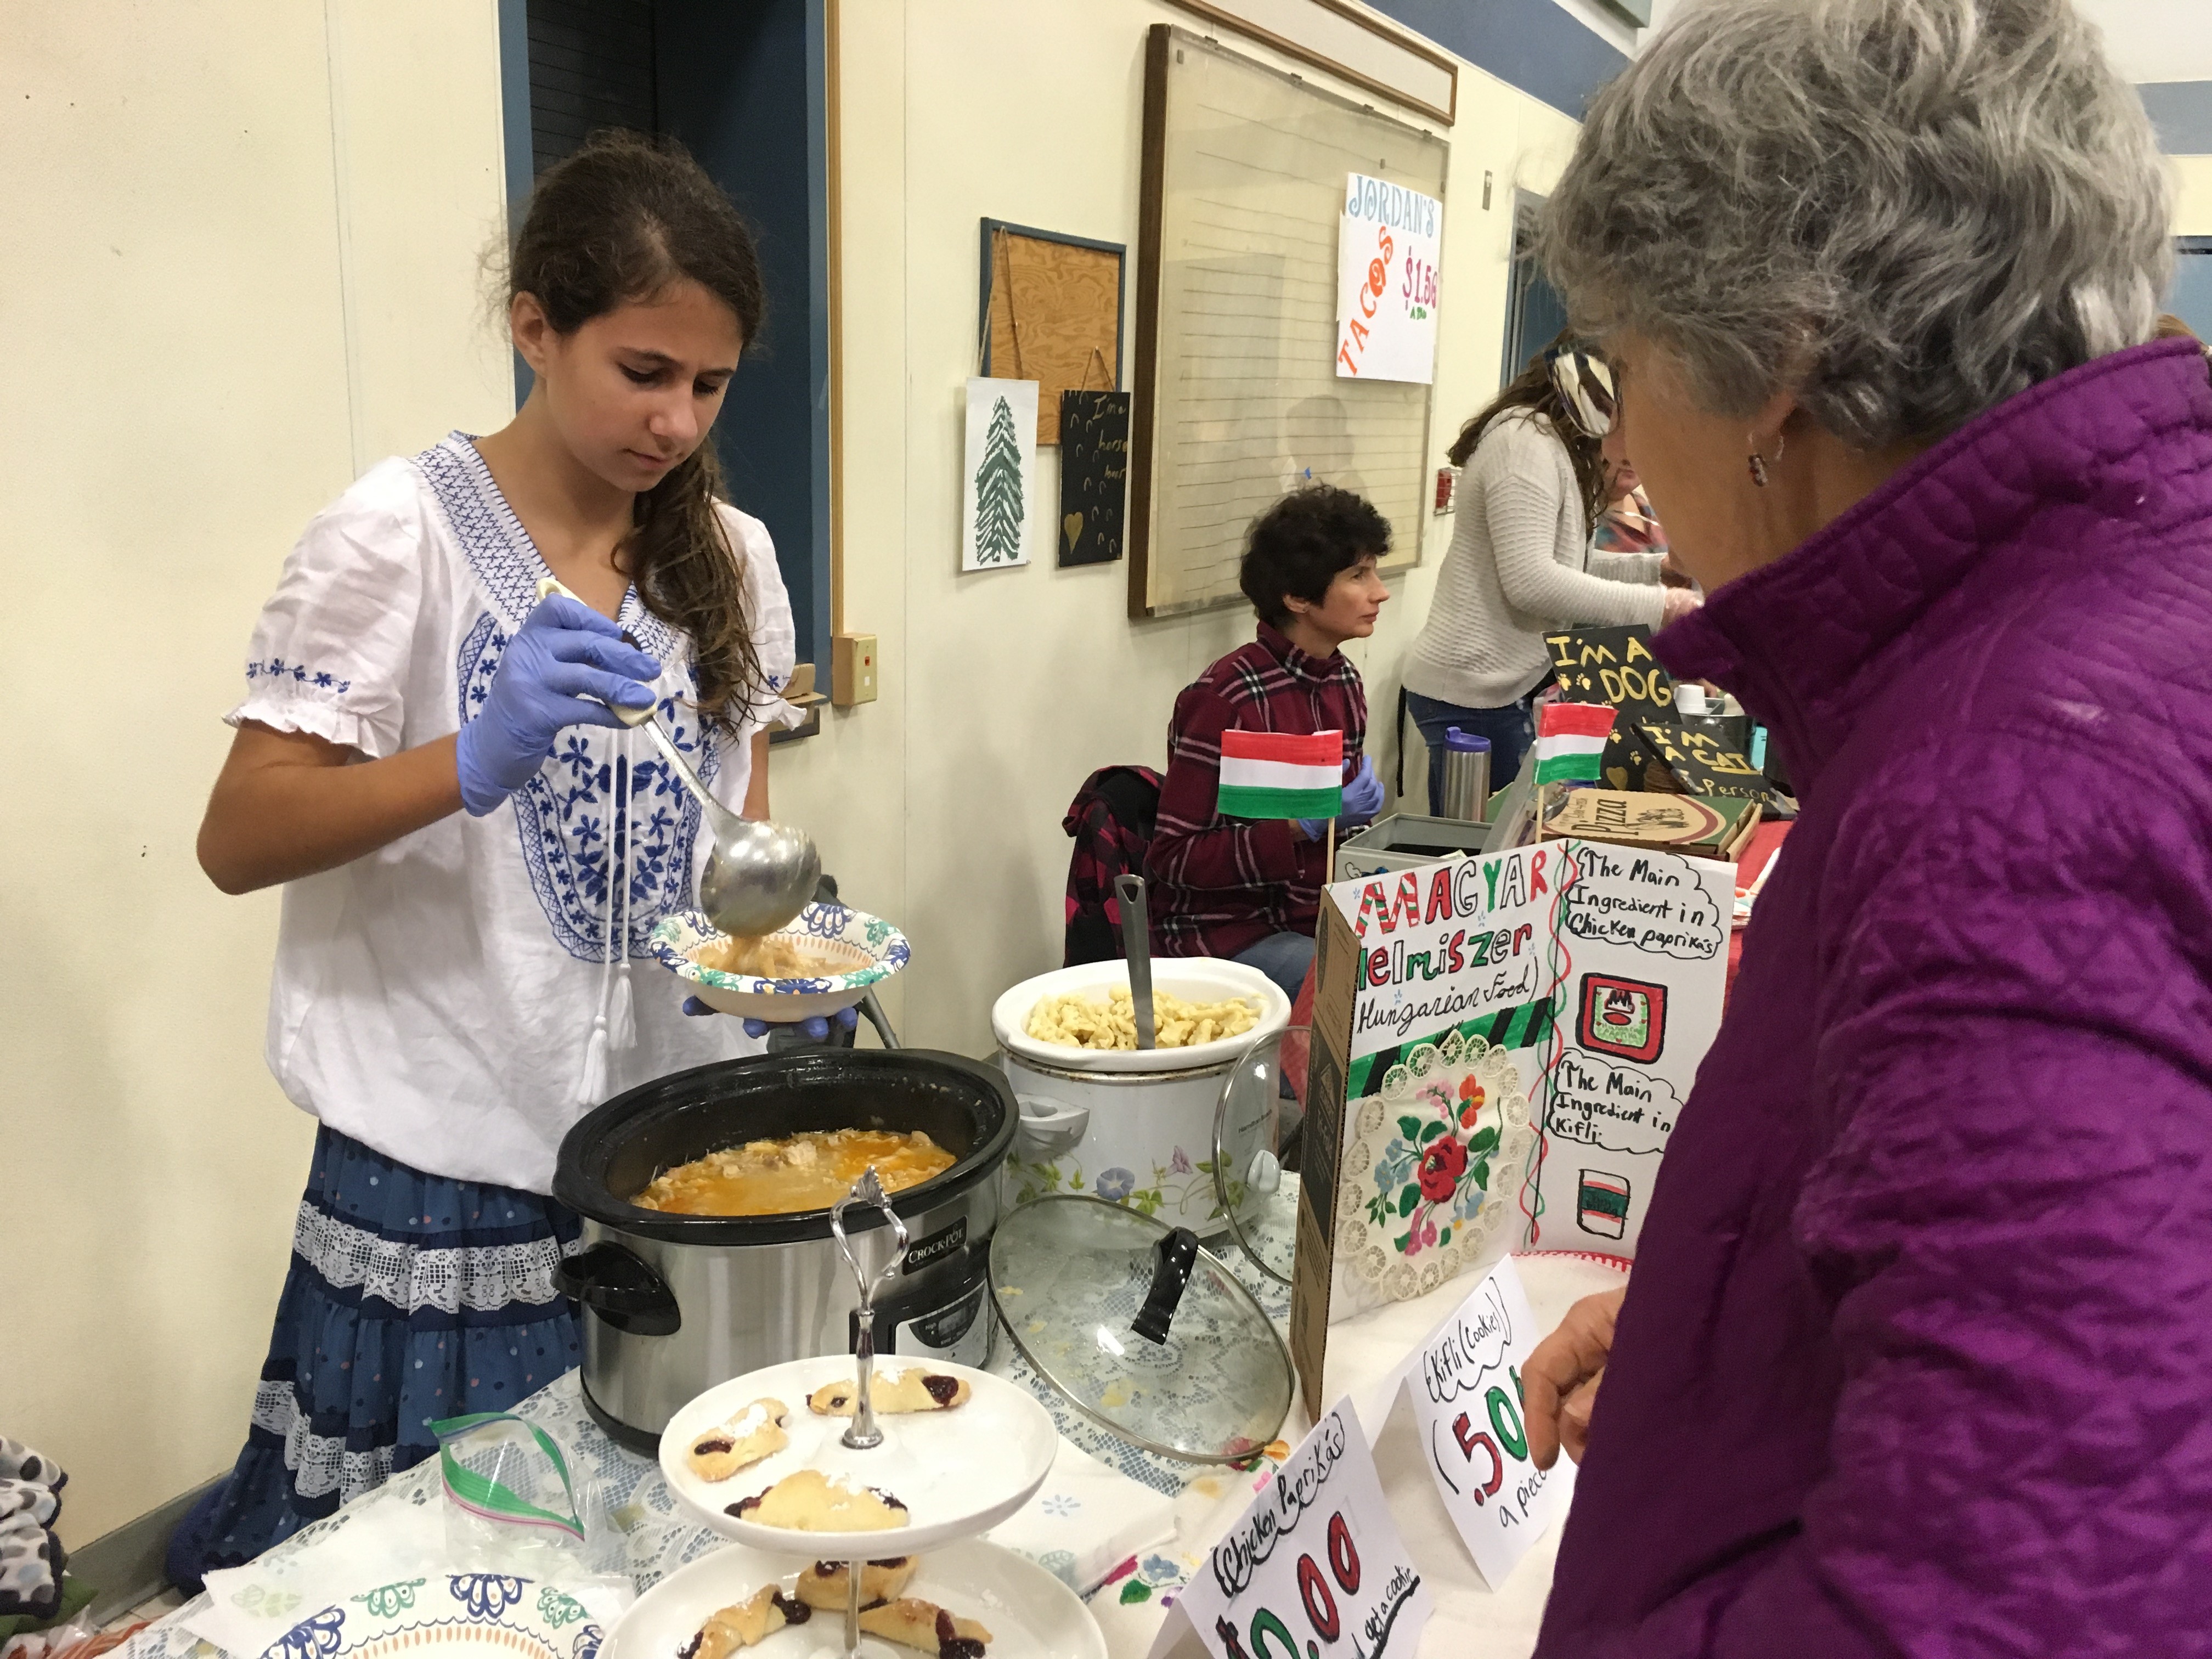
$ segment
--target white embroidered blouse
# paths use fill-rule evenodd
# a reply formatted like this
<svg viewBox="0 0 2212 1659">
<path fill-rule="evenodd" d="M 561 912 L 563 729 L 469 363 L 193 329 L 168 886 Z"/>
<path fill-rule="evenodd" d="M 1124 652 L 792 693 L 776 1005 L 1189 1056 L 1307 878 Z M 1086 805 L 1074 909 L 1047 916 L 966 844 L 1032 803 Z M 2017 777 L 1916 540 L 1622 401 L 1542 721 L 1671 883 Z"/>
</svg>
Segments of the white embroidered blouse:
<svg viewBox="0 0 2212 1659">
<path fill-rule="evenodd" d="M 289 1099 L 342 1133 L 430 1174 L 549 1192 L 562 1135 L 596 1100 L 579 1099 L 595 1018 L 607 1015 L 606 1096 L 673 1071 L 758 1050 L 734 1018 L 684 1016 L 680 983 L 645 954 L 654 923 L 691 905 L 711 838 L 700 834 L 701 809 L 641 733 L 581 726 L 562 732 L 538 775 L 484 818 L 458 812 L 339 868 L 286 886 L 271 993 L 266 1058 Z M 533 605 L 545 566 L 466 434 L 456 434 L 418 456 L 379 463 L 312 522 L 293 550 L 253 634 L 246 697 L 226 718 L 319 736 L 378 759 L 452 733 L 481 706 L 506 645 Z M 702 744 L 690 642 L 627 594 L 618 621 L 662 666 L 658 714 L 719 800 L 740 809 L 748 788 L 752 733 L 799 719 L 780 696 L 794 667 L 793 623 L 768 532 L 757 520 L 724 505 L 720 516 L 744 566 L 745 611 L 769 688 L 728 738 Z M 629 964 L 644 957 L 633 994 Z"/>
</svg>

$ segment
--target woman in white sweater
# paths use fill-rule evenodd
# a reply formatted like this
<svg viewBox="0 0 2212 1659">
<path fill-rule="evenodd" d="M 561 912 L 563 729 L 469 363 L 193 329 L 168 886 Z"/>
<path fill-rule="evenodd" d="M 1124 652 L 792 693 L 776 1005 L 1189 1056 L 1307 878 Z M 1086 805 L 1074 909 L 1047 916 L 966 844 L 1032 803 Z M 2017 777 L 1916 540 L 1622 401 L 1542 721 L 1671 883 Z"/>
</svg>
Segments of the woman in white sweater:
<svg viewBox="0 0 2212 1659">
<path fill-rule="evenodd" d="M 1464 427 L 1449 455 L 1462 470 L 1454 537 L 1441 568 L 1428 617 L 1411 650 L 1403 676 L 1409 706 L 1428 750 L 1431 811 L 1440 803 L 1444 734 L 1450 726 L 1490 740 L 1493 790 L 1514 779 L 1534 737 L 1530 697 L 1551 671 L 1543 635 L 1574 625 L 1657 627 L 1697 605 L 1693 594 L 1660 586 L 1659 557 L 1643 553 L 1596 554 L 1590 550 L 1592 521 L 1608 497 L 1603 440 L 1612 412 L 1611 380 L 1602 364 L 1571 348 L 1562 337 Z"/>
</svg>

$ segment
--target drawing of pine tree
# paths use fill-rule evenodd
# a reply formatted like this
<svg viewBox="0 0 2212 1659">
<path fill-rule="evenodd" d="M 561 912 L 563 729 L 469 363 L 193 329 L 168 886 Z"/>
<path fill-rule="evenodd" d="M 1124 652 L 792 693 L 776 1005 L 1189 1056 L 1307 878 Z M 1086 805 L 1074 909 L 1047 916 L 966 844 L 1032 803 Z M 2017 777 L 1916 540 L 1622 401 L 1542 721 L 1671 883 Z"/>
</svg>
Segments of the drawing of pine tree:
<svg viewBox="0 0 2212 1659">
<path fill-rule="evenodd" d="M 1018 562 L 1020 556 L 1024 512 L 1023 495 L 1021 455 L 1010 406 L 1004 396 L 995 399 L 988 426 L 984 456 L 975 475 L 976 504 L 975 538 L 976 562 L 985 564 Z"/>
</svg>

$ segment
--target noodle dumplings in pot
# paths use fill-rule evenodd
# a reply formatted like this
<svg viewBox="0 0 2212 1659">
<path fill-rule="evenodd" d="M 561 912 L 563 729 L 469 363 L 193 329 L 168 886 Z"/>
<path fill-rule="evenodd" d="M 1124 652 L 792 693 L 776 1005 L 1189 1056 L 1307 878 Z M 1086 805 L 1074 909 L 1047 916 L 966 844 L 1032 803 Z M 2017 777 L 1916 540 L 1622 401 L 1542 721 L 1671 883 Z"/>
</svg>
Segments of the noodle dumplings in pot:
<svg viewBox="0 0 2212 1659">
<path fill-rule="evenodd" d="M 1289 1024 L 1290 1000 L 1259 971 L 1221 958 L 1161 958 L 1152 962 L 1154 989 L 1164 1012 L 1187 1005 L 1223 1015 L 1241 1006 L 1249 1018 L 1219 1019 L 1221 1027 L 1243 1026 L 1170 1048 L 1093 1048 L 1057 1040 L 1085 1005 L 1104 1008 L 1120 990 L 1119 1009 L 1128 1010 L 1127 969 L 1118 960 L 1064 969 L 1022 982 L 998 998 L 992 1022 L 1021 1113 L 1007 1172 L 1007 1197 L 1016 1204 L 1049 1192 L 1075 1192 L 1152 1214 L 1164 1223 L 1208 1233 L 1224 1225 L 1212 1170 L 1214 1115 L 1224 1082 L 1247 1048 Z M 1042 1014 L 1037 1024 L 1051 1036 L 1032 1035 L 1031 1018 Z"/>
</svg>

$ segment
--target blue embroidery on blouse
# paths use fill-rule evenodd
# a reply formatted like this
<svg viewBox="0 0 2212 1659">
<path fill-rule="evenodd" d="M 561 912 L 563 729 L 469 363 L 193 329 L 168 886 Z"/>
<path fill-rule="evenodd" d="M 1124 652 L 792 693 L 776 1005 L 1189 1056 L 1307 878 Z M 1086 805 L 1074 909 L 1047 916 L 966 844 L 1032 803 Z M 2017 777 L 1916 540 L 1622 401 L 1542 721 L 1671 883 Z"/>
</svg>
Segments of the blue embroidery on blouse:
<svg viewBox="0 0 2212 1659">
<path fill-rule="evenodd" d="M 635 758 L 626 763 L 617 751 L 617 733 L 602 726 L 564 730 L 540 771 L 511 796 L 526 869 L 556 939 L 572 956 L 594 963 L 605 958 L 610 873 L 628 888 L 627 955 L 647 957 L 652 927 L 665 915 L 694 907 L 693 855 L 702 816 L 699 802 L 644 738 L 631 739 Z M 479 714 L 511 635 L 489 611 L 480 616 L 463 641 L 457 664 L 460 720 L 465 723 Z M 673 696 L 661 696 L 657 718 L 702 779 L 710 785 L 720 769 L 720 754 L 712 742 L 702 743 L 696 713 Z M 626 797 L 626 809 L 617 829 L 615 803 Z"/>
<path fill-rule="evenodd" d="M 473 572 L 510 627 L 518 627 L 537 604 L 537 584 L 550 571 L 500 491 L 470 435 L 457 432 L 414 459 L 414 464 L 428 483 Z M 627 592 L 616 618 L 647 653 L 666 664 L 679 653 L 681 641 L 666 623 L 647 609 L 633 587 Z"/>
<path fill-rule="evenodd" d="M 319 690 L 341 693 L 349 690 L 352 682 L 349 679 L 338 679 L 331 672 L 312 670 L 306 665 L 285 662 L 280 656 L 264 660 L 249 661 L 246 666 L 246 677 L 249 681 L 267 680 L 272 682 L 288 680 Z"/>
<path fill-rule="evenodd" d="M 692 869 L 702 811 L 696 799 L 642 738 L 629 740 L 635 760 L 625 763 L 617 748 L 621 736 L 608 727 L 585 726 L 564 730 L 540 772 L 511 796 L 523 860 L 535 893 L 557 942 L 573 956 L 592 963 L 605 959 L 610 879 L 628 886 L 627 955 L 645 957 L 652 928 L 664 915 L 694 906 Z M 415 458 L 476 578 L 493 603 L 462 639 L 456 663 L 459 720 L 464 725 L 481 712 L 505 647 L 537 602 L 537 584 L 547 568 L 467 436 L 458 433 Z M 669 666 L 680 663 L 696 693 L 696 668 L 678 634 L 644 607 L 632 588 L 617 618 L 647 653 Z M 718 746 L 703 738 L 696 712 L 672 695 L 662 696 L 656 710 L 661 724 L 703 780 L 711 785 L 720 767 Z M 626 802 L 617 830 L 617 800 Z"/>
</svg>

